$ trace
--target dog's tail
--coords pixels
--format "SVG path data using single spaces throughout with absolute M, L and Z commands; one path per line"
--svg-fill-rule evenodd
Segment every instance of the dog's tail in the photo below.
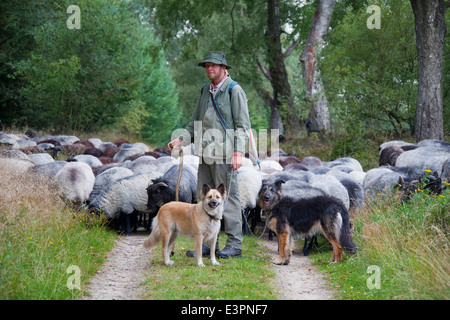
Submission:
M 143 245 L 145 249 L 150 249 L 154 247 L 160 242 L 162 238 L 158 220 L 158 216 L 153 219 L 152 226 L 152 231 L 148 238 L 144 241 Z
M 339 236 L 339 241 L 342 247 L 348 254 L 352 254 L 352 255 L 357 253 L 357 248 L 353 241 L 352 233 L 351 232 L 348 212 L 346 208 L 342 205 L 340 210 L 341 214 L 342 220 L 341 228 Z

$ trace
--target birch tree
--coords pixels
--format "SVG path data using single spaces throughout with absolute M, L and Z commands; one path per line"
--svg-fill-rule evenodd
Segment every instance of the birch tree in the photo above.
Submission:
M 325 133 L 331 133 L 332 130 L 330 114 L 328 106 L 328 102 L 323 89 L 323 84 L 320 78 L 320 73 L 317 65 L 317 58 L 323 48 L 335 4 L 335 0 L 319 0 L 317 6 L 310 31 L 305 48 L 300 58 L 302 66 L 302 72 L 306 88 L 305 96 L 306 100 L 309 105 L 309 119 L 311 120 L 313 129 L 319 130 Z

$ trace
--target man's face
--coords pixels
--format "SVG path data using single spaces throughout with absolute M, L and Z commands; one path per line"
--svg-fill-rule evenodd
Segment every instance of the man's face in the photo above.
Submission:
M 206 63 L 205 65 L 206 73 L 209 79 L 214 83 L 223 78 L 225 72 L 225 68 L 227 68 L 223 65 L 220 65 L 212 63 Z

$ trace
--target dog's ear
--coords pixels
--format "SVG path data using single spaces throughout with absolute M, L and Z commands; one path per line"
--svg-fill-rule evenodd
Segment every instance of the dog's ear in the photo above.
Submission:
M 281 189 L 281 184 L 285 183 L 285 180 L 281 179 L 279 179 L 275 182 L 275 186 L 276 185 L 278 189 Z
M 223 183 L 221 183 L 216 189 L 220 192 L 223 198 L 225 198 L 225 196 L 226 192 L 225 187 Z
M 209 191 L 211 189 L 208 185 L 204 184 L 202 188 L 202 197 L 205 197 L 206 195 Z

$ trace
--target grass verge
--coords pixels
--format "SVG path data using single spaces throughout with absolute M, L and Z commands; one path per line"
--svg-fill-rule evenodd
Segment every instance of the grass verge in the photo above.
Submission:
M 401 300 L 422 299 L 447 300 L 450 293 L 450 243 L 449 239 L 450 223 L 450 192 L 447 188 L 441 196 L 418 192 L 407 204 L 401 204 L 400 195 L 396 194 L 386 199 L 380 198 L 370 202 L 366 202 L 366 208 L 360 212 L 357 218 L 354 238 L 359 250 L 357 257 L 344 255 L 344 262 L 340 264 L 327 264 L 330 254 L 328 247 L 322 242 L 322 249 L 311 255 L 320 270 L 327 273 L 329 282 L 337 292 L 338 298 L 345 299 L 379 299 L 386 300 L 397 299 Z
M 9 190 L 2 195 L 0 206 L 0 299 L 9 300 L 15 299 L 56 300 L 78 299 L 87 292 L 75 288 L 77 275 L 75 270 L 68 270 L 68 266 L 77 266 L 80 272 L 79 276 L 81 288 L 88 280 L 101 266 L 105 259 L 105 254 L 113 247 L 116 234 L 106 229 L 104 219 L 88 214 L 82 210 L 76 211 L 67 208 L 57 195 L 57 191 L 46 181 L 18 167 L 12 161 L 2 161 L 0 173 L 0 190 Z M 72 289 L 67 288 L 68 283 L 72 284 Z
M 275 276 L 275 273 L 271 267 L 272 263 L 269 257 L 257 242 L 262 241 L 252 237 L 245 237 L 243 243 L 243 258 L 219 259 L 220 266 L 212 266 L 209 258 L 204 258 L 205 268 L 196 267 L 195 259 L 186 256 L 186 250 L 193 250 L 193 240 L 180 236 L 176 241 L 176 252 L 172 259 L 175 263 L 172 267 L 166 267 L 163 262 L 160 244 L 152 250 L 153 256 L 145 284 L 147 291 L 144 298 L 158 300 L 183 300 L 187 299 L 194 300 L 268 300 L 277 299 L 277 296 L 270 284 Z M 223 234 L 220 238 L 220 248 L 224 247 L 226 238 Z
M 102 219 L 95 217 L 87 220 L 82 212 L 59 212 L 48 222 L 42 223 L 37 219 L 26 216 L 30 209 L 25 204 L 22 211 L 12 221 L 7 221 L 7 227 L 0 231 L 0 299 L 20 299 L 58 300 L 77 299 L 87 293 L 76 288 L 75 271 L 68 269 L 71 265 L 79 268 L 81 289 L 88 280 L 101 266 L 105 259 L 105 254 L 112 248 L 116 235 L 106 230 Z M 2 213 L 0 219 L 4 222 L 6 213 Z

